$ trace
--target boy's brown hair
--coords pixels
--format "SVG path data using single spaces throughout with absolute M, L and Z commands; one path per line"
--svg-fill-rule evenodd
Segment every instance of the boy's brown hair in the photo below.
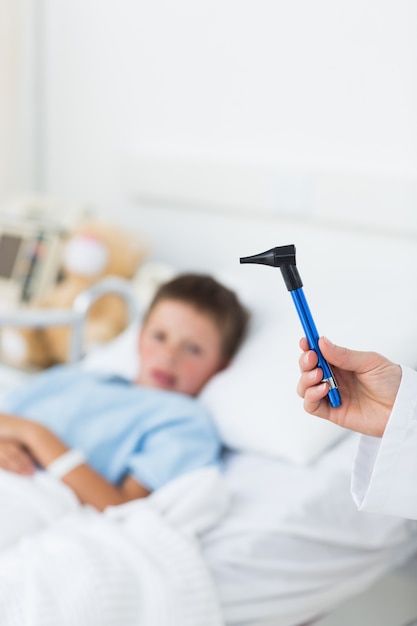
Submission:
M 246 333 L 249 319 L 249 314 L 245 307 L 241 304 L 235 292 L 220 283 L 210 275 L 193 273 L 182 274 L 163 284 L 159 287 L 149 307 L 145 317 L 145 321 L 149 314 L 158 303 L 164 300 L 177 300 L 188 304 L 200 312 L 206 313 L 216 324 L 221 334 L 222 353 L 226 361 L 230 361 L 237 351 Z

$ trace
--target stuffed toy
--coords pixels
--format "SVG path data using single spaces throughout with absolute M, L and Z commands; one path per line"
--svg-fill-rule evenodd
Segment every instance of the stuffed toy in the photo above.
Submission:
M 31 302 L 30 308 L 43 309 L 70 309 L 79 294 L 106 276 L 114 276 L 130 279 L 135 276 L 138 268 L 148 253 L 147 245 L 138 236 L 134 236 L 115 225 L 97 220 L 89 220 L 83 222 L 69 234 L 63 248 L 60 280 L 40 300 Z M 68 327 L 8 329 L 3 331 L 2 342 L 3 359 L 14 366 L 25 367 L 45 368 L 52 365 L 66 362 L 68 358 L 71 329 Z M 126 303 L 118 295 L 110 294 L 98 298 L 89 310 L 84 330 L 85 347 L 89 347 L 106 342 L 116 336 L 127 326 L 128 314 Z

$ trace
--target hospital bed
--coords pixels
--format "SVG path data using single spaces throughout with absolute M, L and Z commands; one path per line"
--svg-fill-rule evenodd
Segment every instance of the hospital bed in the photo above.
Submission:
M 203 561 L 213 583 L 220 613 L 206 623 L 234 626 L 300 626 L 308 623 L 329 624 L 338 607 L 373 588 L 411 560 L 417 552 L 417 527 L 415 522 L 357 512 L 349 492 L 350 473 L 358 437 L 305 414 L 295 389 L 298 373 L 298 339 L 303 334 L 277 269 L 238 266 L 239 256 L 255 253 L 278 244 L 296 243 L 300 271 L 319 330 L 337 342 L 362 349 L 375 349 L 407 365 L 417 366 L 417 326 L 415 322 L 417 292 L 409 287 L 417 284 L 417 251 L 413 238 L 296 220 L 253 220 L 247 217 L 208 215 L 197 223 L 191 212 L 144 206 L 137 213 L 137 229 L 143 224 L 163 234 L 154 249 L 154 258 L 173 265 L 176 271 L 190 270 L 209 271 L 234 288 L 253 313 L 247 340 L 228 370 L 219 374 L 203 392 L 201 399 L 210 409 L 225 444 L 223 474 L 228 500 L 220 516 L 197 536 Z M 138 365 L 133 349 L 140 323 L 134 320 L 118 338 L 82 357 L 82 367 L 133 377 Z M 410 593 L 390 626 L 401 626 L 417 616 L 417 605 Z M 21 383 L 25 375 L 3 367 L 0 372 L 4 390 Z M 82 338 L 82 319 L 89 306 L 87 294 L 82 312 L 74 310 L 75 334 Z M 211 245 L 207 245 L 204 218 L 222 235 Z M 362 623 L 383 625 L 365 602 Z M 168 241 L 174 219 L 186 235 L 181 241 Z M 119 293 L 129 298 L 133 318 L 137 313 L 134 300 L 123 285 Z M 133 626 L 131 619 L 120 614 L 116 622 L 120 626 Z M 396 600 L 382 595 L 377 597 L 381 607 Z M 122 283 L 108 283 L 106 287 L 117 290 Z M 78 358 L 79 342 L 70 358 Z

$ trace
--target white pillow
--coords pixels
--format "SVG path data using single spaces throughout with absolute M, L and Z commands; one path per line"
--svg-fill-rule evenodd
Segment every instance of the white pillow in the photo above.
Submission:
M 201 399 L 211 411 L 224 443 L 234 449 L 266 454 L 300 464 L 309 463 L 347 433 L 344 429 L 305 413 L 302 400 L 297 396 L 299 340 L 303 332 L 290 295 L 286 289 L 279 269 L 260 266 L 239 266 L 232 271 L 218 273 L 217 277 L 233 288 L 253 313 L 248 337 L 229 368 L 212 379 L 201 394 Z M 417 323 L 415 315 L 417 308 L 417 261 L 401 275 L 363 258 L 362 264 L 366 271 L 352 270 L 352 266 L 328 268 L 321 274 L 298 265 L 305 284 L 304 291 L 319 332 L 335 342 L 352 348 L 377 351 L 398 362 L 412 366 L 417 366 Z M 132 326 L 110 344 L 97 350 L 85 359 L 86 368 L 120 373 L 130 378 L 135 376 L 138 366 L 136 350 L 138 327 Z
M 114 339 L 104 345 L 98 346 L 91 350 L 83 360 L 83 367 L 88 371 L 96 371 L 101 373 L 116 374 L 131 380 L 135 380 L 139 367 L 138 349 L 137 351 L 140 326 L 139 322 L 134 322 Z

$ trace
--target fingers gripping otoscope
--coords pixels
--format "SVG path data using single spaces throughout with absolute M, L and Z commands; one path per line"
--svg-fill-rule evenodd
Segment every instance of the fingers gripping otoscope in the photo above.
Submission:
M 240 264 L 248 263 L 268 265 L 274 267 L 279 267 L 285 282 L 287 288 L 290 292 L 308 342 L 311 349 L 317 353 L 318 359 L 318 366 L 323 370 L 323 381 L 327 382 L 329 386 L 328 396 L 331 406 L 336 407 L 341 406 L 341 399 L 337 383 L 330 366 L 323 356 L 318 345 L 319 335 L 313 319 L 302 288 L 303 284 L 296 266 L 295 245 L 287 245 L 273 248 L 269 250 L 252 256 L 240 258 Z

